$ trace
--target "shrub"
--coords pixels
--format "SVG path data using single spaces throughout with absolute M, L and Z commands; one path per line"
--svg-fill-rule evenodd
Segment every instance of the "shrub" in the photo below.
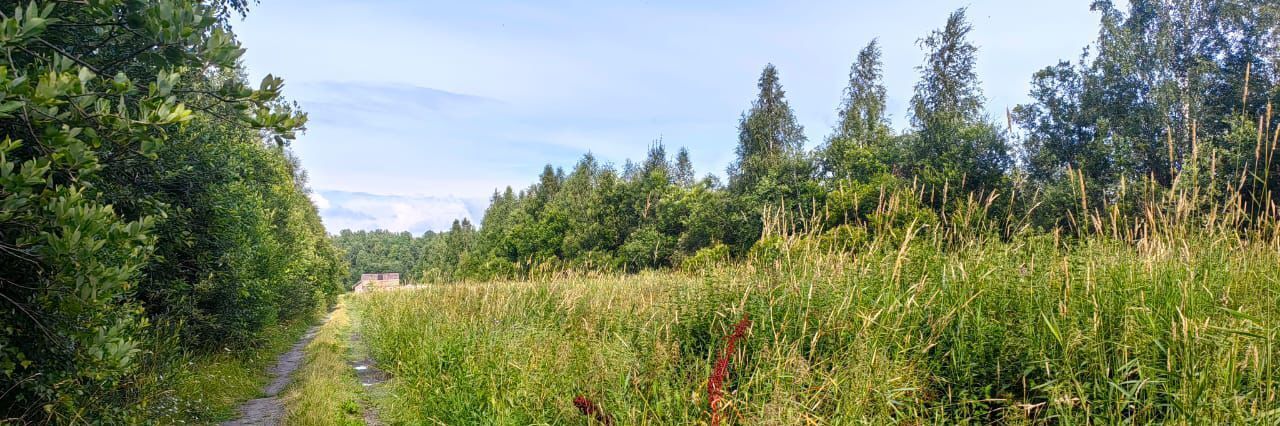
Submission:
M 684 259 L 680 265 L 683 270 L 690 271 L 696 271 L 712 269 L 729 264 L 730 258 L 730 251 L 728 246 L 719 242 L 718 244 L 698 250 L 694 255 Z

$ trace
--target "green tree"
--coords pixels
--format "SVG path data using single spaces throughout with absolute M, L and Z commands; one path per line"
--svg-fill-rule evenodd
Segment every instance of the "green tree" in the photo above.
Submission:
M 343 230 L 333 238 L 334 244 L 345 252 L 351 275 L 346 280 L 347 286 L 353 286 L 358 282 L 362 274 L 375 273 L 401 273 L 403 278 L 408 278 L 416 271 L 420 271 L 419 262 L 423 249 L 419 246 L 423 243 L 416 240 L 410 232 L 393 232 L 385 230 L 363 231 Z
M 757 203 L 776 202 L 781 198 L 792 198 L 799 193 L 799 185 L 809 177 L 808 162 L 804 157 L 803 146 L 806 140 L 802 126 L 797 122 L 794 113 L 786 99 L 776 68 L 771 63 L 763 69 L 758 82 L 758 95 L 752 106 L 742 117 L 739 124 L 738 144 L 736 149 L 737 159 L 729 168 L 729 191 L 750 198 Z
M 887 95 L 882 80 L 881 52 L 877 40 L 873 40 L 859 52 L 849 74 L 849 82 L 837 114 L 839 121 L 827 139 L 825 145 L 819 149 L 818 158 L 821 174 L 828 179 L 848 179 L 865 180 L 885 171 L 892 160 L 890 145 L 892 138 L 885 113 Z
M 197 117 L 158 150 L 156 160 L 117 163 L 117 168 L 131 179 L 102 182 L 97 188 L 122 212 L 131 213 L 159 207 L 163 213 L 152 232 L 157 238 L 156 254 L 143 271 L 136 293 L 153 322 L 165 328 L 181 326 L 183 343 L 189 347 L 222 348 L 250 346 L 263 327 L 311 314 L 316 305 L 345 290 L 346 273 L 306 193 L 305 180 L 293 157 L 275 143 L 265 144 L 253 130 Z
M 117 393 L 146 351 L 140 337 L 148 323 L 143 306 L 135 297 L 143 273 L 158 246 L 153 227 L 171 210 L 165 205 L 123 206 L 122 169 L 157 159 L 188 124 L 213 116 L 266 135 L 282 146 L 306 120 L 278 101 L 282 81 L 269 75 L 255 91 L 236 78 L 215 78 L 236 74 L 241 50 L 224 21 L 230 10 L 243 10 L 244 2 L 155 1 L 151 2 L 31 2 L 24 6 L 6 3 L 0 22 L 0 126 L 5 135 L 0 147 L 0 299 L 0 386 L 7 390 L 0 397 L 0 417 L 63 423 L 90 418 L 107 422 L 125 417 L 130 408 L 103 402 Z M 152 199 L 153 189 L 138 185 L 142 200 Z
M 912 123 L 914 132 L 906 138 L 902 160 L 908 174 L 922 182 L 933 196 L 935 206 L 942 202 L 943 190 L 962 193 L 996 189 L 1003 185 L 1005 172 L 1012 165 L 1004 133 L 984 117 L 983 106 L 984 99 L 975 70 L 977 48 L 967 39 L 972 27 L 967 21 L 965 9 L 959 9 L 950 15 L 945 26 L 919 41 L 926 51 L 926 63 L 920 67 L 921 79 L 916 85 L 912 101 Z
M 1258 126 L 1257 120 L 1242 126 L 1242 117 L 1264 117 L 1267 106 L 1277 101 L 1277 29 L 1280 24 L 1274 2 L 1258 0 L 1210 1 L 1206 0 L 1132 1 L 1124 12 L 1109 1 L 1095 1 L 1091 7 L 1102 15 L 1098 38 L 1077 64 L 1062 62 L 1038 72 L 1033 79 L 1031 103 L 1014 108 L 1012 116 L 1022 130 L 1023 162 L 1034 189 L 1045 194 L 1063 194 L 1064 200 L 1045 199 L 1051 206 L 1046 211 L 1062 212 L 1079 206 L 1079 189 L 1062 188 L 1068 180 L 1081 181 L 1091 206 L 1122 204 L 1121 182 L 1151 179 L 1161 188 L 1169 188 L 1185 169 L 1206 169 L 1198 178 L 1220 181 L 1238 180 L 1243 173 L 1255 175 L 1243 189 L 1247 193 L 1264 193 L 1277 180 L 1255 156 L 1256 141 L 1241 135 Z M 1067 180 L 1068 169 L 1079 175 Z
M 673 173 L 673 178 L 679 185 L 687 187 L 695 183 L 696 176 L 694 168 L 687 149 L 682 146 L 676 156 Z

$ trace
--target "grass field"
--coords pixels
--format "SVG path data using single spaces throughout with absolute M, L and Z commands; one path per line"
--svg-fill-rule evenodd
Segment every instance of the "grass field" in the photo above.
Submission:
M 708 380 L 736 323 L 748 318 L 746 333 L 729 355 L 717 415 L 727 424 L 939 424 L 999 422 L 1013 424 L 1276 424 L 1280 417 L 1280 253 L 1274 241 L 1186 236 L 1119 242 L 1100 237 L 1065 243 L 1051 235 L 948 246 L 908 232 L 905 237 L 879 239 L 852 253 L 808 249 L 804 239 L 782 241 L 777 256 L 758 256 L 745 264 L 688 271 L 530 282 L 453 284 L 361 295 L 350 303 L 374 358 L 393 376 L 379 407 L 390 424 L 682 424 L 711 423 Z M 595 411 L 585 416 L 574 400 L 589 400 Z

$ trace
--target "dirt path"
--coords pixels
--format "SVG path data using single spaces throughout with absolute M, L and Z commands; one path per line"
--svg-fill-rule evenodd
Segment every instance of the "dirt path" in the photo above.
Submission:
M 304 357 L 304 348 L 315 336 L 320 326 L 314 326 L 307 331 L 302 338 L 285 353 L 278 358 L 277 362 L 268 372 L 273 379 L 264 390 L 264 397 L 251 400 L 241 405 L 239 411 L 242 416 L 238 419 L 222 423 L 223 426 L 252 425 L 277 425 L 283 420 L 284 408 L 277 395 L 292 381 L 292 373 L 302 364 Z
M 350 337 L 350 347 L 353 357 L 349 363 L 353 369 L 365 393 L 363 404 L 363 418 L 367 426 L 378 426 L 382 425 L 374 405 L 371 400 L 370 393 L 377 391 L 377 386 L 386 381 L 389 377 L 386 373 L 377 368 L 373 360 L 369 357 L 361 336 L 360 332 L 351 332 Z

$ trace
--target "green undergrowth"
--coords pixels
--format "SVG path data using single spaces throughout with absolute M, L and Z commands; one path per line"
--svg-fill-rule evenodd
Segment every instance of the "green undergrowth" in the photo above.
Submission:
M 234 349 L 229 348 L 205 355 L 190 355 L 174 348 L 171 359 L 161 364 L 153 364 L 138 375 L 137 389 L 141 389 L 137 400 L 132 402 L 147 418 L 137 419 L 142 423 L 165 424 L 209 424 L 232 419 L 238 415 L 238 406 L 248 400 L 263 396 L 263 390 L 271 378 L 267 372 L 281 354 L 289 350 L 311 325 L 311 321 L 296 321 L 267 327 L 258 338 L 258 343 L 249 347 Z
M 345 302 L 340 302 L 305 349 L 305 363 L 296 371 L 294 383 L 283 393 L 282 400 L 286 408 L 285 423 L 293 425 L 363 425 L 361 403 L 363 392 L 354 373 L 348 363 L 351 352 L 349 342 L 351 330 L 351 319 Z

